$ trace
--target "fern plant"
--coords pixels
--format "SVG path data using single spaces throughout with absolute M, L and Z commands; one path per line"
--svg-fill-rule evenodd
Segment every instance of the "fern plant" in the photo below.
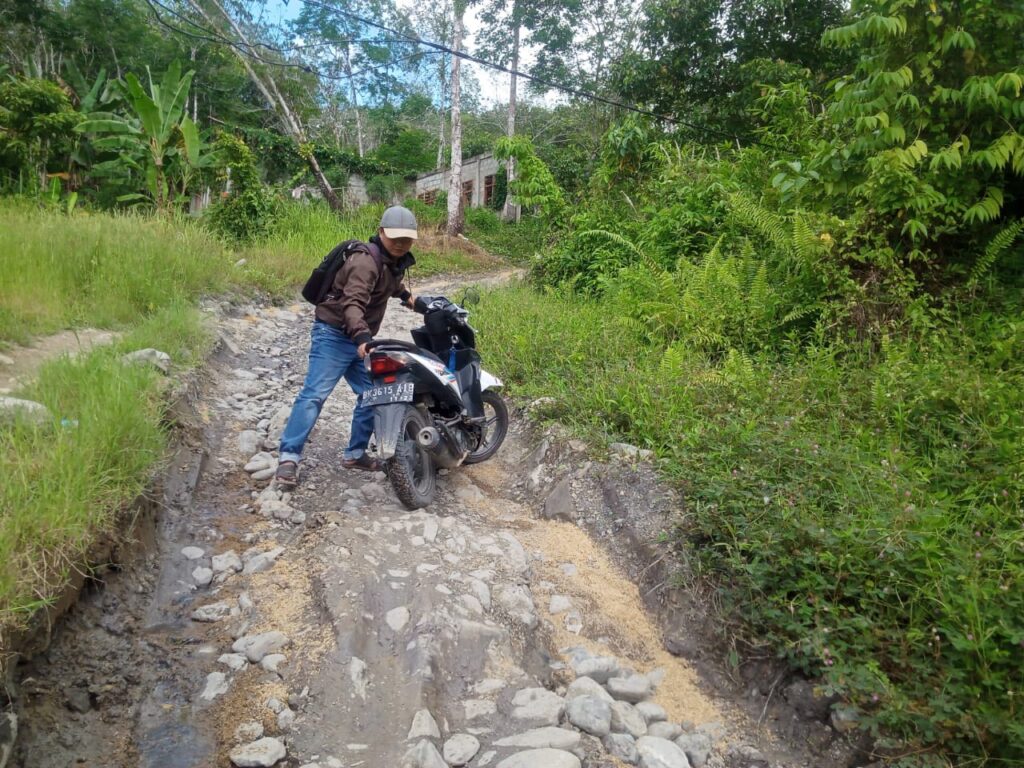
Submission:
M 1011 223 L 994 236 L 973 268 L 969 278 L 969 286 L 973 287 L 977 285 L 984 276 L 991 270 L 998 259 L 1009 249 L 1024 230 L 1024 217 Z

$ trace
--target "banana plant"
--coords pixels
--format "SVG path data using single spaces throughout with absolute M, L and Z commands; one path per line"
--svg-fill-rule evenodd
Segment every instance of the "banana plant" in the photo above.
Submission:
M 149 195 L 129 194 L 118 197 L 122 202 L 151 199 L 159 210 L 164 211 L 173 203 L 169 167 L 179 159 L 193 170 L 210 164 L 210 158 L 204 158 L 202 142 L 197 128 L 185 111 L 194 71 L 182 74 L 180 61 L 170 65 L 158 86 L 148 71 L 148 94 L 134 73 L 128 73 L 117 87 L 133 114 L 127 116 L 112 112 L 94 112 L 77 127 L 79 131 L 97 136 L 92 143 L 95 149 L 118 152 L 119 159 L 97 164 L 94 169 L 100 175 L 111 177 L 132 175 L 133 170 L 144 177 Z M 186 184 L 191 174 L 190 169 L 182 178 Z

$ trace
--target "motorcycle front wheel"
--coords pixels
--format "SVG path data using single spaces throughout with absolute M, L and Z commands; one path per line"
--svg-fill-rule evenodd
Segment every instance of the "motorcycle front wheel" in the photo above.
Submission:
M 434 499 L 436 488 L 436 470 L 431 454 L 417 443 L 417 434 L 428 425 L 428 420 L 419 409 L 411 405 L 406 407 L 402 418 L 399 436 L 395 454 L 386 464 L 386 472 L 399 499 L 409 509 L 414 510 L 428 506 Z
M 467 455 L 463 464 L 473 464 L 482 462 L 492 457 L 500 447 L 507 434 L 509 423 L 509 414 L 507 406 L 501 396 L 493 390 L 485 390 L 482 394 L 482 401 L 484 409 L 485 421 L 481 428 L 481 435 L 480 442 L 476 449 Z

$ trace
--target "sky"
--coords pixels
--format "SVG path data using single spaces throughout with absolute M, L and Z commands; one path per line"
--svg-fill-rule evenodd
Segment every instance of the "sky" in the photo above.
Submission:
M 464 60 L 461 66 L 474 74 L 480 86 L 481 101 L 483 106 L 508 103 L 510 75 Z M 302 6 L 301 0 L 267 0 L 265 7 L 266 18 L 284 23 L 297 17 Z M 465 49 L 486 58 L 486 52 L 477 52 L 475 36 L 482 26 L 479 16 L 479 8 L 471 6 L 464 17 L 467 36 Z M 520 69 L 525 69 L 532 63 L 534 54 L 525 46 L 521 53 Z M 423 0 L 397 0 L 397 4 L 400 9 L 409 10 Z M 518 90 L 521 98 L 525 89 L 520 85 Z M 448 40 L 435 42 L 450 44 Z

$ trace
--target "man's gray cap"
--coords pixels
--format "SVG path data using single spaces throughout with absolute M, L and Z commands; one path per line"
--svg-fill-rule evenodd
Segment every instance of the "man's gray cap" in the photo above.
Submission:
M 411 210 L 401 206 L 393 206 L 384 211 L 380 224 L 386 236 L 393 239 L 404 238 L 417 239 L 417 221 Z

